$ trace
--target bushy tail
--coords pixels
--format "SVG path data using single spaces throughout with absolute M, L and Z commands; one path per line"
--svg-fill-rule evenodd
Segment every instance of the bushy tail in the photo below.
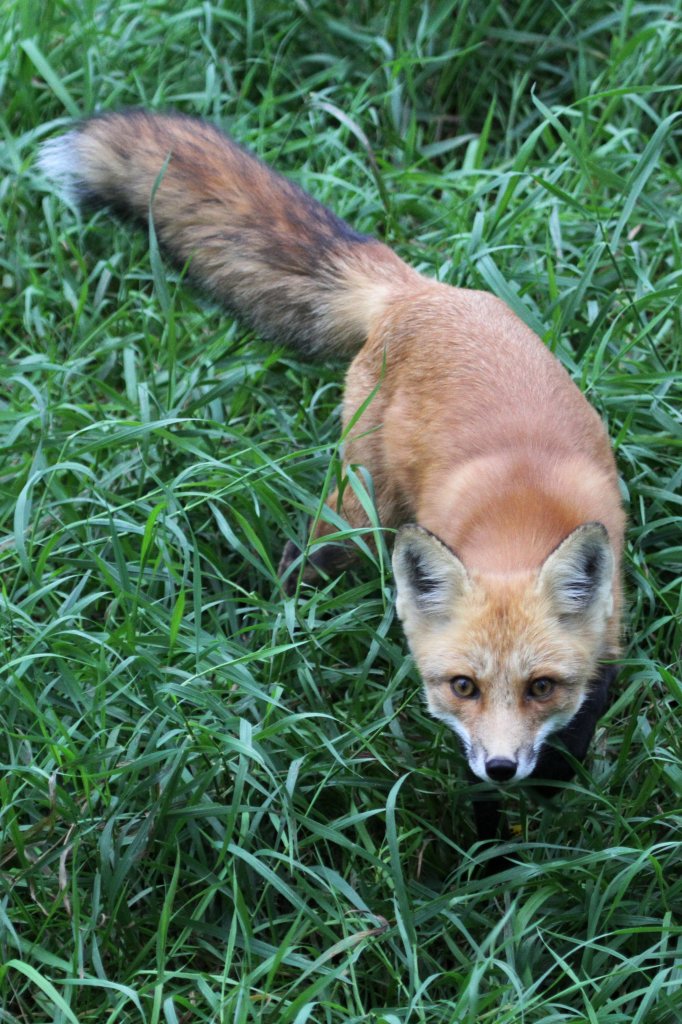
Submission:
M 177 115 L 159 115 L 137 110 L 96 116 L 43 146 L 39 160 L 42 171 L 63 183 L 82 204 L 109 206 L 120 213 L 146 220 L 151 206 L 156 234 L 166 251 L 180 265 L 188 264 L 190 275 L 265 337 L 291 345 L 304 352 L 353 352 L 364 343 L 375 317 L 420 277 L 382 243 L 358 233 L 291 182 L 277 174 L 214 127 L 198 119 Z

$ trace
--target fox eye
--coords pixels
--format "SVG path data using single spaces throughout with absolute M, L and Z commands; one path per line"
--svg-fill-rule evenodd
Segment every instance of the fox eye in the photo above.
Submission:
M 549 697 L 555 687 L 555 683 L 552 679 L 545 677 L 541 677 L 531 681 L 528 686 L 528 696 L 537 700 L 543 700 Z
M 464 699 L 471 699 L 477 697 L 479 692 L 477 687 L 473 680 L 465 676 L 455 676 L 450 681 L 450 686 L 453 693 L 458 697 Z

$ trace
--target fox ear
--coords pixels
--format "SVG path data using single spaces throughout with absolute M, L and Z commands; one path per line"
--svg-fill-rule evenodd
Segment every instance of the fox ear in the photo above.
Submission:
M 614 559 L 606 528 L 602 524 L 595 522 L 581 525 L 568 535 L 546 559 L 539 572 L 539 585 L 545 591 L 558 615 L 562 617 L 591 618 L 596 622 L 612 615 L 613 605 L 612 591 L 614 571 Z
M 436 617 L 448 615 L 457 599 L 472 588 L 465 568 L 461 561 L 442 541 L 425 529 L 416 525 L 409 525 L 401 528 L 398 532 L 394 548 L 392 563 L 397 586 L 397 612 L 400 619 L 404 620 L 414 611 Z

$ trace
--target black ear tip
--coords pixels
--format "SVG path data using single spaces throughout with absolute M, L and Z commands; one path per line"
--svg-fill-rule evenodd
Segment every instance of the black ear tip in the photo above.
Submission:
M 608 536 L 608 531 L 605 525 L 599 521 L 595 520 L 585 524 L 581 529 L 598 534 L 605 538 Z
M 394 551 L 400 551 L 406 546 L 425 537 L 430 536 L 429 532 L 417 524 L 413 523 L 409 523 L 400 527 L 397 531 L 394 543 Z
M 428 563 L 432 546 L 430 542 L 431 534 L 416 524 L 407 524 L 398 530 L 394 544 L 393 553 L 393 563 L 395 571 L 400 571 L 411 576 L 417 566 Z

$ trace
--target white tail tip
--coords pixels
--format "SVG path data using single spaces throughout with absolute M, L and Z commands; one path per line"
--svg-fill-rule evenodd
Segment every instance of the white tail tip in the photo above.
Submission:
M 40 171 L 49 179 L 59 186 L 61 192 L 72 202 L 77 202 L 83 183 L 82 174 L 79 173 L 78 138 L 79 132 L 71 131 L 63 135 L 49 140 L 41 145 L 38 153 L 37 164 Z

